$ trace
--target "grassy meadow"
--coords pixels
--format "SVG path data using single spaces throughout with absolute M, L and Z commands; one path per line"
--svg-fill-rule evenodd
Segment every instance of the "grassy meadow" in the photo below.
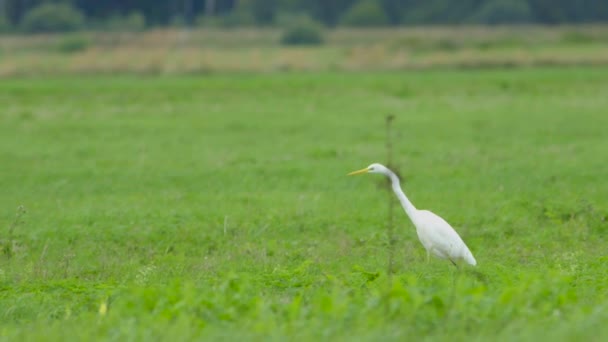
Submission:
M 447 70 L 343 73 L 329 72 L 144 77 L 125 76 L 6 78 L 0 84 L 0 340 L 236 340 L 379 340 L 521 341 L 542 339 L 599 341 L 608 338 L 607 172 L 608 68 L 558 67 L 499 70 Z M 455 227 L 477 257 L 478 267 L 463 267 L 458 273 L 448 261 L 432 258 L 429 264 L 413 227 L 401 209 L 395 211 L 394 275 L 387 274 L 388 244 L 386 224 L 389 194 L 380 175 L 345 177 L 348 172 L 386 159 L 384 117 L 394 114 L 394 159 L 403 178 L 403 188 L 417 207 L 437 212 Z

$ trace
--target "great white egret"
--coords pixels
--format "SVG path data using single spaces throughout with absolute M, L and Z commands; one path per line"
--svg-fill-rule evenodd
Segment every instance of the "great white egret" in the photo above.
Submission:
M 348 175 L 355 175 L 367 173 L 378 173 L 389 177 L 394 192 L 398 198 L 402 206 L 416 228 L 419 239 L 427 252 L 427 261 L 431 253 L 441 258 L 450 260 L 455 266 L 457 260 L 461 259 L 471 265 L 476 265 L 476 261 L 469 249 L 458 234 L 444 219 L 430 211 L 426 210 L 417 210 L 404 193 L 400 186 L 400 182 L 395 173 L 383 165 L 375 163 L 363 169 L 349 173 Z

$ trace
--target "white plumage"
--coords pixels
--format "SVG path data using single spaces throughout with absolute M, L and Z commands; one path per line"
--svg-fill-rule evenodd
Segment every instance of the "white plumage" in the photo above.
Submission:
M 427 255 L 432 254 L 441 258 L 449 260 L 456 265 L 456 261 L 462 260 L 471 265 L 476 265 L 476 260 L 464 242 L 458 234 L 444 219 L 430 211 L 426 210 L 417 210 L 404 193 L 400 186 L 399 178 L 388 168 L 380 164 L 374 163 L 364 169 L 348 173 L 352 175 L 367 173 L 378 173 L 383 174 L 390 178 L 393 190 L 401 203 L 402 206 L 416 228 L 419 239 L 427 251 Z

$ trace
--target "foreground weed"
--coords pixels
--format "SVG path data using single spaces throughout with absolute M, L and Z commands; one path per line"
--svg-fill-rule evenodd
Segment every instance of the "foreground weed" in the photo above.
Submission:
M 15 231 L 19 225 L 23 224 L 23 217 L 27 211 L 24 206 L 20 205 L 17 209 L 15 216 L 8 228 L 7 234 L 6 238 L 0 240 L 0 248 L 2 249 L 2 253 L 6 258 L 10 260 L 15 254 L 19 249 L 19 244 L 15 237 Z

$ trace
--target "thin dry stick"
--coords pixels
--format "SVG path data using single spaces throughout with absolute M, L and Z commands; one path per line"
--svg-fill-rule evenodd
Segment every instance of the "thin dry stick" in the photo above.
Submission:
M 17 208 L 17 211 L 15 217 L 15 218 L 11 224 L 10 223 L 8 234 L 9 234 L 9 238 L 12 238 L 15 228 L 21 223 L 21 219 L 26 212 L 25 206 L 21 205 Z
M 2 242 L 0 239 L 0 250 L 2 250 L 7 257 L 7 259 L 11 259 L 14 254 L 15 250 L 14 232 L 16 228 L 21 222 L 21 220 L 26 211 L 25 207 L 21 204 L 17 209 L 16 213 L 15 218 L 8 228 L 8 234 L 7 238 L 5 242 L 5 246 L 1 246 Z
M 394 204 L 393 195 L 389 186 L 388 191 L 388 213 L 387 224 L 388 246 L 388 259 L 387 272 L 390 282 L 393 273 L 394 265 L 394 247 L 393 249 L 394 241 L 394 233 L 393 220 Z M 387 160 L 387 166 L 392 169 L 392 146 L 391 125 L 394 119 L 394 115 L 386 115 L 386 138 Z

